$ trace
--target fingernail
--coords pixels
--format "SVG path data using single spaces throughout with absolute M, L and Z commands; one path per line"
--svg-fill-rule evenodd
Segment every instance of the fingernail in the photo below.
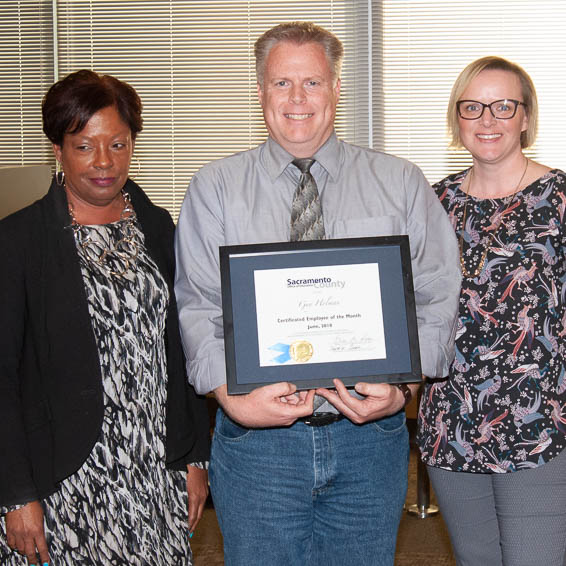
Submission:
M 190 532 L 189 536 L 190 540 L 193 536 L 194 534 L 194 531 L 192 532 Z

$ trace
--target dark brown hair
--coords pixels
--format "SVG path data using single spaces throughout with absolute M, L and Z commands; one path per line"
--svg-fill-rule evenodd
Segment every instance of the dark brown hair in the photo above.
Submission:
M 128 84 L 110 75 L 101 75 L 91 70 L 81 70 L 68 75 L 51 86 L 44 98 L 42 104 L 43 131 L 52 143 L 62 146 L 65 133 L 79 133 L 95 113 L 110 106 L 115 106 L 122 120 L 129 126 L 133 141 L 142 129 L 143 125 L 141 100 L 134 88 Z

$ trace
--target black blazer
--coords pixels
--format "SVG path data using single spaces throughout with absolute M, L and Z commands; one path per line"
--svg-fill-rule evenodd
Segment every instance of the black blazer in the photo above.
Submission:
M 38 201 L 0 221 L 0 410 L 0 506 L 22 503 L 41 498 L 56 490 L 57 483 L 77 471 L 90 453 L 99 435 L 103 416 L 103 392 L 101 371 L 82 278 L 69 218 L 65 191 L 53 181 L 47 195 Z M 205 399 L 196 395 L 187 380 L 179 330 L 174 290 L 174 225 L 168 212 L 154 205 L 136 184 L 129 179 L 126 186 L 143 231 L 148 252 L 159 268 L 169 287 L 170 299 L 166 324 L 166 339 L 168 375 L 166 419 L 166 462 L 172 469 L 184 469 L 186 463 L 209 460 L 209 422 Z

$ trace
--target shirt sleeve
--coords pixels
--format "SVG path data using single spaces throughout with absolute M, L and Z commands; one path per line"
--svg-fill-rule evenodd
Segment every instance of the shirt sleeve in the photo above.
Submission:
M 175 292 L 178 305 L 182 341 L 187 361 L 187 370 L 190 382 L 198 394 L 205 394 L 226 383 L 225 357 L 224 352 L 219 260 L 219 247 L 225 243 L 220 182 L 211 175 L 206 176 L 199 172 L 193 176 L 181 209 L 176 232 L 175 249 L 177 265 L 175 284 Z
M 449 367 L 454 357 L 454 345 L 461 281 L 457 240 L 447 215 L 431 187 L 418 167 L 412 165 L 407 171 L 406 185 L 409 198 L 407 203 L 408 211 L 407 227 L 410 241 L 422 370 L 423 374 L 429 377 L 442 377 L 448 375 Z

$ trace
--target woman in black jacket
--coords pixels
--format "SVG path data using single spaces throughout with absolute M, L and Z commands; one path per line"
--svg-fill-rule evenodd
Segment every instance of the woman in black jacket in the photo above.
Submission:
M 208 419 L 205 401 L 197 397 L 186 379 L 173 286 L 174 272 L 173 223 L 168 213 L 154 205 L 128 175 L 135 139 L 142 127 L 140 98 L 132 87 L 110 76 L 79 70 L 53 85 L 43 101 L 44 131 L 52 143 L 60 169 L 45 197 L 0 222 L 0 305 L 0 411 L 4 425 L 0 433 L 0 507 L 5 516 L 6 541 L 0 541 L 0 564 L 9 565 L 31 564 L 84 565 L 92 564 L 191 565 L 189 538 L 201 516 L 207 494 Z M 187 490 L 189 502 L 188 525 L 186 500 Z

